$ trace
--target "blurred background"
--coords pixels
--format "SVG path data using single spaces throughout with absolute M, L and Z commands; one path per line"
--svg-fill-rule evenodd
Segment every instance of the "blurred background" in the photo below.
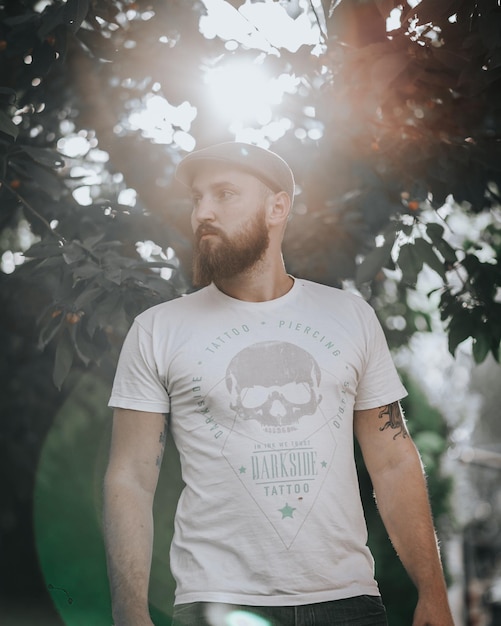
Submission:
M 498 359 L 501 336 L 501 9 L 497 0 L 309 0 L 149 0 L 0 0 L 0 459 L 0 623 L 11 626 L 110 625 L 111 619 L 101 528 L 101 484 L 108 450 L 111 414 L 107 403 L 119 348 L 134 316 L 145 308 L 191 291 L 189 201 L 172 175 L 179 160 L 190 151 L 218 141 L 239 140 L 271 148 L 283 156 L 295 171 L 297 190 L 284 248 L 287 269 L 294 275 L 352 291 L 370 302 L 378 314 L 409 394 L 404 404 L 409 426 L 423 458 L 457 626 L 501 625 L 501 370 Z M 151 611 L 157 626 L 169 625 L 173 586 L 167 562 L 175 503 L 181 487 L 177 455 L 169 441 L 155 504 L 156 534 L 151 586 Z M 410 625 L 416 594 L 389 543 L 374 506 L 370 482 L 359 457 L 360 480 L 378 578 L 391 626 Z

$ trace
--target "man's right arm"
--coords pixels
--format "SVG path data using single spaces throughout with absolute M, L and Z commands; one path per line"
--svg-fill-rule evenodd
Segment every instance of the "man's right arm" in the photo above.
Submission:
M 166 440 L 166 417 L 162 414 L 115 408 L 109 461 L 104 481 L 104 531 L 108 570 L 112 601 L 113 618 L 115 626 L 153 626 L 148 609 L 148 588 L 152 556 L 153 534 L 153 502 Z

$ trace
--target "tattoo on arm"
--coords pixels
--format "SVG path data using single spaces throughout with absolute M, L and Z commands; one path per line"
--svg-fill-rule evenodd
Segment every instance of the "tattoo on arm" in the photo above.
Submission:
M 380 432 L 390 428 L 393 430 L 397 430 L 393 437 L 394 441 L 400 434 L 404 439 L 408 436 L 399 402 L 394 402 L 384 407 L 383 407 L 379 414 L 379 419 L 387 418 L 387 421 L 379 428 Z
M 159 436 L 160 450 L 159 454 L 157 456 L 156 461 L 156 465 L 160 468 L 162 461 L 163 457 L 167 438 L 168 424 L 168 417 L 166 414 L 164 421 L 164 427 L 162 431 Z

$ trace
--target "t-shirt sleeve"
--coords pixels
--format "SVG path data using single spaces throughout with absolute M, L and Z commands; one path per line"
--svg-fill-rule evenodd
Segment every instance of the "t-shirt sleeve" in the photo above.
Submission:
M 370 309 L 368 317 L 367 353 L 366 366 L 361 376 L 358 387 L 354 410 L 364 410 L 379 407 L 401 399 L 406 396 L 407 392 L 401 381 L 391 356 L 383 330 L 373 310 Z
M 109 403 L 109 407 L 131 409 L 150 412 L 168 413 L 170 409 L 170 400 L 165 387 L 159 375 L 155 360 L 152 337 L 151 333 L 141 326 L 139 322 L 135 320 L 125 339 L 119 358 Z

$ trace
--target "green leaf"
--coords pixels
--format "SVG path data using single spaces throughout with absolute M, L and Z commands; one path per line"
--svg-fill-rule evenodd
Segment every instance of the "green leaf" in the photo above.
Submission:
M 102 232 L 92 236 L 87 237 L 83 240 L 83 244 L 86 249 L 91 250 L 105 237 L 106 233 Z M 106 242 L 106 246 L 107 244 L 109 242 Z
M 443 239 L 444 228 L 441 224 L 431 222 L 426 225 L 426 231 L 431 240 L 435 244 L 439 240 Z
M 55 48 L 46 41 L 39 42 L 32 48 L 32 62 L 29 70 L 32 71 L 34 76 L 45 76 L 50 70 L 53 65 L 56 61 L 57 57 Z
M 481 263 L 480 259 L 474 254 L 466 253 L 462 262 L 463 267 L 467 270 L 470 275 L 474 275 L 478 274 Z
M 43 240 L 32 245 L 23 255 L 27 258 L 44 258 L 58 256 L 62 254 L 63 248 L 58 241 L 51 241 Z
M 104 275 L 106 279 L 118 285 L 122 283 L 123 276 L 122 273 L 122 269 L 119 267 L 109 267 L 104 270 Z
M 485 329 L 476 329 L 474 334 L 473 349 L 472 349 L 475 362 L 478 364 L 484 361 L 487 356 L 491 347 L 491 338 L 488 332 L 485 332 Z
M 36 185 L 40 191 L 48 195 L 51 199 L 56 200 L 60 199 L 64 188 L 64 184 L 53 170 L 40 165 L 30 160 L 21 160 L 16 163 L 16 168 L 29 186 Z
M 4 133 L 15 140 L 19 133 L 19 128 L 13 123 L 11 119 L 5 111 L 0 110 L 0 132 Z
M 103 287 L 93 287 L 85 289 L 75 300 L 73 305 L 77 309 L 82 309 L 88 304 L 96 300 L 99 296 L 103 294 Z
M 109 295 L 95 306 L 87 321 L 87 331 L 91 337 L 94 335 L 96 328 L 105 328 L 112 323 L 112 320 L 119 310 L 123 308 L 123 304 L 120 293 L 119 291 L 109 292 Z
M 62 326 L 65 318 L 62 312 L 60 314 L 53 317 L 51 316 L 48 318 L 47 323 L 43 326 L 39 335 L 38 344 L 39 349 L 43 350 L 54 338 L 57 334 Z
M 449 352 L 454 356 L 457 346 L 472 335 L 473 327 L 473 322 L 472 317 L 467 309 L 460 309 L 453 313 L 452 312 L 452 317 L 448 327 L 448 342 Z
M 37 32 L 38 38 L 43 41 L 59 26 L 64 22 L 64 13 L 65 9 L 64 5 L 57 7 L 53 5 L 41 15 L 41 24 Z
M 445 280 L 446 274 L 444 264 L 437 256 L 431 244 L 424 239 L 420 238 L 415 241 L 415 248 L 416 252 L 428 266 L 440 275 Z
M 453 266 L 457 261 L 457 254 L 455 249 L 451 246 L 444 240 L 441 241 L 434 244 L 437 249 L 444 258 L 445 261 Z
M 26 26 L 27 24 L 36 22 L 39 19 L 38 16 L 30 12 L 30 13 L 19 14 L 14 16 L 3 19 L 3 23 L 8 25 L 10 27 L 14 27 L 20 25 Z
M 429 223 L 426 227 L 426 233 L 431 240 L 434 246 L 442 256 L 445 262 L 452 264 L 456 263 L 457 261 L 456 251 L 447 243 L 443 237 L 444 229 L 441 225 L 434 223 Z
M 75 241 L 65 245 L 63 251 L 63 258 L 67 264 L 71 264 L 79 261 L 85 258 L 86 254 L 81 245 Z
M 372 280 L 387 263 L 391 257 L 391 253 L 394 241 L 385 242 L 382 246 L 374 248 L 363 260 L 358 266 L 356 270 L 356 284 L 359 285 Z
M 82 280 L 87 280 L 96 276 L 102 271 L 100 267 L 94 263 L 89 261 L 76 268 L 73 272 L 73 276 L 75 281 Z
M 73 33 L 76 33 L 85 19 L 89 10 L 90 0 L 67 0 L 65 5 L 64 18 L 65 24 L 66 22 Z
M 87 366 L 92 362 L 98 362 L 103 353 L 103 349 L 107 346 L 99 345 L 97 341 L 92 341 L 88 338 L 87 334 L 82 331 L 82 326 L 78 324 L 78 332 L 75 326 L 74 339 L 74 345 L 76 353 L 81 361 Z
M 53 374 L 53 381 L 56 388 L 60 390 L 62 385 L 68 374 L 73 363 L 74 353 L 73 343 L 67 330 L 60 335 L 56 348 Z
M 409 237 L 412 235 L 414 229 L 414 225 L 411 223 L 408 224 L 400 223 L 400 232 Z
M 45 166 L 52 168 L 64 167 L 64 160 L 58 152 L 50 149 L 31 146 L 23 146 L 21 148 L 31 159 Z
M 417 277 L 422 268 L 423 262 L 416 250 L 414 244 L 408 243 L 401 246 L 397 262 L 398 265 L 402 271 L 402 279 L 404 283 L 414 287 L 417 281 Z
M 170 280 L 166 280 L 156 276 L 146 276 L 143 281 L 144 285 L 150 290 L 161 295 L 165 299 L 169 299 L 173 297 L 173 289 L 172 284 Z

